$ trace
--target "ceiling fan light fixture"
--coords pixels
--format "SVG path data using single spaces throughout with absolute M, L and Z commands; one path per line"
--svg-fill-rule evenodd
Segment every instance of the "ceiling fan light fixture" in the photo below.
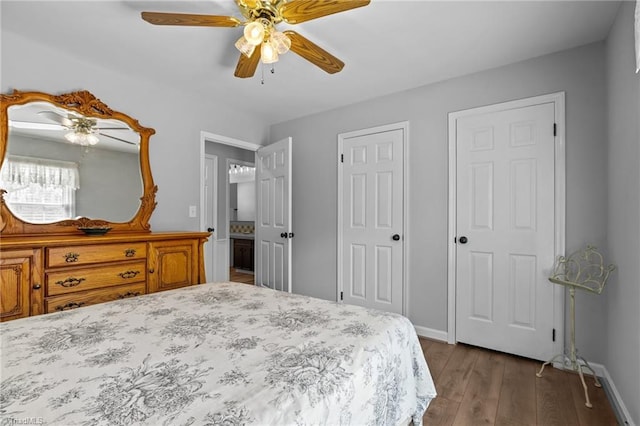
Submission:
M 243 36 L 235 43 L 235 47 L 243 54 L 247 57 L 250 58 L 254 51 L 256 47 L 256 46 L 248 42 L 246 38 Z
M 277 62 L 279 58 L 277 49 L 273 45 L 270 41 L 265 41 L 261 47 L 261 59 L 264 64 L 269 64 Z
M 234 0 L 241 14 L 241 19 L 230 16 L 206 15 L 182 13 L 150 12 L 141 12 L 142 19 L 154 25 L 167 25 L 221 27 L 243 27 L 243 39 L 238 40 L 235 45 L 241 52 L 233 75 L 239 78 L 253 77 L 259 62 L 270 64 L 278 61 L 278 56 L 290 50 L 329 74 L 333 74 L 342 70 L 344 66 L 343 62 L 303 36 L 292 30 L 287 30 L 282 33 L 276 31 L 276 27 L 283 22 L 290 25 L 308 21 L 368 5 L 372 0 Z M 260 48 L 260 57 L 257 51 L 246 46 L 247 43 Z
M 94 145 L 99 142 L 99 138 L 91 133 L 79 132 L 75 131 L 71 131 L 64 136 L 68 141 L 72 143 L 86 146 L 87 145 Z
M 291 41 L 283 32 L 274 31 L 271 35 L 270 39 L 271 43 L 275 48 L 278 54 L 284 54 L 289 51 L 291 45 Z
M 244 29 L 244 37 L 247 42 L 255 46 L 259 45 L 263 42 L 265 33 L 265 27 L 260 21 L 254 21 L 247 24 Z

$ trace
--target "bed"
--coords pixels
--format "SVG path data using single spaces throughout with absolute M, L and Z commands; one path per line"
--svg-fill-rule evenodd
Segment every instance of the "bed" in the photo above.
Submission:
M 398 315 L 235 283 L 210 283 L 62 312 L 0 323 L 2 344 L 0 348 L 1 368 L 0 413 L 2 424 L 103 425 L 211 425 L 224 424 L 331 425 L 368 424 L 372 425 L 421 424 L 423 414 L 436 392 L 415 331 L 407 319 Z

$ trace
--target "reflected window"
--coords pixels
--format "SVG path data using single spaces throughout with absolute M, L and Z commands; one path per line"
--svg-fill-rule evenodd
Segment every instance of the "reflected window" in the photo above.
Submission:
M 7 191 L 4 197 L 5 201 L 13 213 L 29 223 L 48 223 L 75 217 L 75 194 L 79 186 L 79 175 L 77 163 L 31 157 L 7 156 L 0 172 L 0 187 Z

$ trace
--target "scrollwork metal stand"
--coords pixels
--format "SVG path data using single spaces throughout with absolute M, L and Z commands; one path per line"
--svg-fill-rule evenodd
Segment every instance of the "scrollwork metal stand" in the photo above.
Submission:
M 584 358 L 578 355 L 578 351 L 575 342 L 575 290 L 580 289 L 597 294 L 601 294 L 611 272 L 617 268 L 612 263 L 605 268 L 602 255 L 592 246 L 588 246 L 583 250 L 575 252 L 568 257 L 559 256 L 553 274 L 549 279 L 552 283 L 565 286 L 569 289 L 571 326 L 570 333 L 570 352 L 556 355 L 542 365 L 536 376 L 541 378 L 545 367 L 557 361 L 562 360 L 563 368 L 578 372 L 584 390 L 586 407 L 592 408 L 588 393 L 588 389 L 584 377 L 583 370 L 587 370 L 593 375 L 595 387 L 602 387 L 594 370 Z

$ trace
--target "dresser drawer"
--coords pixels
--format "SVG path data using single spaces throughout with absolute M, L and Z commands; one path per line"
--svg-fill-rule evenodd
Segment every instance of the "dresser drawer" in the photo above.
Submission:
M 146 259 L 146 243 L 101 244 L 78 246 L 54 247 L 46 249 L 46 267 L 50 267 L 72 266 L 97 263 L 117 261 L 139 259 Z
M 45 277 L 46 295 L 51 296 L 70 293 L 116 285 L 129 284 L 139 282 L 144 282 L 146 278 L 146 261 L 139 261 L 101 265 L 93 267 L 67 269 L 56 271 L 50 271 L 46 272 Z
M 145 283 L 134 284 L 80 292 L 58 296 L 45 298 L 45 313 L 48 313 L 73 309 L 80 307 L 137 296 L 145 294 Z

